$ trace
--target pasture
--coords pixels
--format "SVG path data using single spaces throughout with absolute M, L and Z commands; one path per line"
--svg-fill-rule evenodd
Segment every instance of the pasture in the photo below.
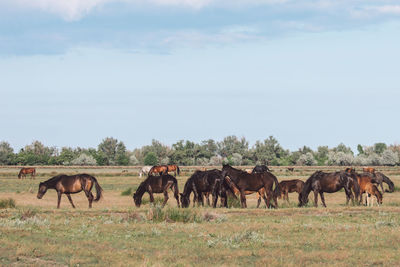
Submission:
M 0 168 L 0 201 L 10 198 L 15 200 L 16 207 L 0 208 L 0 265 L 94 265 L 184 266 L 191 265 L 207 266 L 213 264 L 222 265 L 293 266 L 316 266 L 322 264 L 332 266 L 380 265 L 385 266 L 400 265 L 400 194 L 397 189 L 400 182 L 400 168 L 394 167 L 376 168 L 391 178 L 397 187 L 393 194 L 384 193 L 383 206 L 370 208 L 362 206 L 345 206 L 345 192 L 325 194 L 327 208 L 317 207 L 297 208 L 297 193 L 288 194 L 291 202 L 287 204 L 280 198 L 278 210 L 265 209 L 264 203 L 256 210 L 255 194 L 248 196 L 248 209 L 232 208 L 227 209 L 221 208 L 198 207 L 178 210 L 171 191 L 166 207 L 162 209 L 158 206 L 150 207 L 146 193 L 142 207 L 136 209 L 131 196 L 143 178 L 138 178 L 138 169 L 133 167 L 85 168 L 69 168 L 38 167 L 36 179 L 17 180 L 18 168 Z M 67 197 L 63 195 L 60 209 L 56 210 L 57 198 L 55 190 L 49 190 L 41 200 L 36 198 L 39 182 L 61 173 L 74 174 L 83 172 L 95 176 L 104 190 L 104 199 L 93 203 L 93 208 L 89 210 L 87 199 L 83 192 L 72 196 L 77 209 L 72 209 Z M 304 180 L 317 169 L 331 171 L 345 169 L 341 167 L 296 167 L 293 173 L 282 167 L 271 167 L 272 172 L 281 180 L 298 178 Z M 190 174 L 194 172 L 194 167 L 183 167 L 181 176 L 177 176 L 180 192 Z M 155 196 L 160 199 L 162 195 Z

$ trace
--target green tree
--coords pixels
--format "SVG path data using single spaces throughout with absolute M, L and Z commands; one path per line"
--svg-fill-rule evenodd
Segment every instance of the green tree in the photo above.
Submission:
M 357 147 L 358 155 L 360 155 L 364 154 L 364 150 L 362 145 L 360 144 L 359 143 Z
M 260 163 L 272 165 L 280 165 L 280 160 L 281 160 L 288 156 L 289 153 L 281 147 L 278 141 L 272 136 L 268 137 L 270 138 L 264 140 L 264 142 L 257 141 L 254 147 L 254 152 L 255 160 Z
M 127 154 L 126 148 L 123 142 L 118 140 L 111 137 L 106 137 L 98 146 L 98 152 L 97 157 L 94 157 L 100 166 L 101 165 L 128 165 L 129 163 L 129 158 Z
M 379 155 L 380 155 L 387 149 L 387 145 L 384 143 L 375 143 L 374 146 L 374 152 Z
M 13 149 L 8 142 L 2 141 L 0 144 L 0 165 L 9 165 L 13 163 L 14 159 L 14 151 Z
M 144 164 L 146 165 L 150 165 L 152 166 L 157 165 L 158 160 L 156 154 L 154 152 L 150 152 L 148 153 L 147 153 L 144 159 Z

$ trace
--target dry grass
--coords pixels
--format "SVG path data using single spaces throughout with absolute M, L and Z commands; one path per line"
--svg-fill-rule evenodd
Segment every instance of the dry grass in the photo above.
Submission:
M 276 210 L 256 209 L 255 195 L 249 196 L 249 209 L 230 209 L 190 208 L 183 211 L 176 208 L 176 202 L 171 193 L 166 209 L 160 210 L 153 208 L 147 203 L 138 209 L 133 206 L 132 196 L 121 196 L 121 192 L 129 188 L 135 188 L 141 182 L 137 176 L 120 176 L 117 169 L 89 169 L 84 171 L 96 175 L 105 192 L 105 197 L 89 211 L 86 196 L 81 193 L 72 196 L 78 209 L 72 209 L 66 197 L 62 198 L 61 209 L 56 209 L 56 191 L 49 190 L 41 201 L 36 198 L 37 186 L 40 181 L 50 178 L 50 172 L 57 173 L 67 170 L 48 169 L 36 180 L 20 180 L 6 174 L 10 169 L 0 169 L 0 199 L 14 198 L 16 202 L 16 208 L 0 209 L 0 265 L 33 265 L 37 266 L 72 265 L 154 265 L 158 266 L 173 265 L 204 265 L 313 266 L 321 265 L 342 266 L 376 265 L 395 266 L 400 263 L 400 192 L 384 195 L 384 206 L 372 208 L 345 206 L 345 192 L 325 195 L 328 208 L 299 208 L 295 206 L 297 194 L 290 194 L 291 204 L 280 204 L 282 208 Z M 306 174 L 315 169 L 301 168 L 302 176 L 299 172 L 289 173 L 279 169 L 275 172 L 280 180 L 296 177 L 306 179 Z M 397 175 L 389 175 L 396 184 L 400 183 L 399 169 L 393 168 L 387 171 Z M 182 175 L 178 178 L 180 190 L 188 177 Z

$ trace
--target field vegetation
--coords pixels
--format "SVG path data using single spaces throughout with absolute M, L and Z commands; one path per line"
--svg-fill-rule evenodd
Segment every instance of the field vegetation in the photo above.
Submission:
M 138 178 L 138 167 L 70 167 L 66 168 L 38 167 L 36 179 L 17 180 L 18 167 L 0 168 L 0 265 L 70 266 L 89 265 L 181 266 L 194 265 L 206 266 L 214 264 L 220 265 L 295 266 L 355 266 L 364 265 L 397 266 L 400 261 L 400 194 L 398 190 L 391 194 L 385 193 L 382 206 L 370 208 L 362 206 L 345 206 L 345 193 L 341 192 L 326 195 L 327 208 L 297 207 L 297 193 L 290 194 L 290 203 L 279 202 L 280 208 L 275 210 L 262 208 L 256 209 L 255 195 L 248 196 L 249 209 L 239 209 L 234 201 L 230 200 L 230 208 L 191 207 L 187 209 L 178 209 L 171 193 L 166 208 L 160 208 L 161 195 L 157 196 L 155 205 L 149 204 L 147 194 L 141 208 L 135 208 L 132 199 L 132 194 L 143 178 Z M 87 200 L 83 193 L 71 195 L 77 208 L 73 209 L 64 195 L 60 209 L 56 209 L 56 192 L 50 189 L 41 201 L 36 198 L 38 183 L 60 173 L 74 174 L 83 172 L 96 176 L 104 190 L 104 198 L 89 210 Z M 305 180 L 316 168 L 330 171 L 342 169 L 342 167 L 297 167 L 293 173 L 282 167 L 273 167 L 272 171 L 280 180 L 296 178 Z M 378 169 L 388 175 L 396 185 L 400 185 L 400 167 L 379 167 Z M 189 176 L 197 167 L 184 167 L 178 179 L 180 191 Z

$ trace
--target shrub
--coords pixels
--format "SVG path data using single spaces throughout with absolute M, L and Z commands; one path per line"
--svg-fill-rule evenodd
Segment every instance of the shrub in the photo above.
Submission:
M 340 151 L 338 152 L 330 152 L 328 156 L 328 164 L 330 165 L 347 166 L 352 165 L 352 164 L 354 160 L 354 156 L 351 154 Z
M 196 164 L 201 166 L 205 166 L 209 165 L 209 161 L 210 162 L 207 158 L 201 157 L 203 158 L 199 158 L 196 160 Z
M 397 153 L 389 149 L 386 149 L 382 154 L 382 156 L 381 161 L 383 165 L 393 166 L 397 164 L 399 162 L 399 158 Z
M 210 159 L 209 163 L 211 163 L 209 164 L 213 166 L 217 166 L 221 165 L 223 160 L 221 156 L 212 156 Z
M 153 166 L 157 164 L 158 160 L 156 154 L 152 152 L 148 152 L 150 153 L 147 153 L 144 159 L 144 164 L 147 165 L 151 165 Z
M 138 165 L 139 163 L 139 162 L 135 155 L 131 155 L 129 158 L 129 165 Z
M 2 209 L 11 208 L 15 208 L 16 206 L 15 200 L 11 198 L 7 198 L 9 199 L 4 199 L 0 200 L 0 208 Z
M 97 164 L 96 160 L 90 155 L 88 155 L 84 153 L 82 153 L 75 159 L 71 161 L 71 164 L 74 165 L 89 166 L 93 166 Z
M 129 196 L 133 194 L 132 192 L 132 188 L 130 188 L 126 189 L 126 190 L 121 192 L 121 196 Z
M 314 157 L 312 153 L 310 152 L 305 153 L 307 154 L 302 154 L 298 160 L 297 163 L 298 165 L 313 166 L 317 164 L 317 162 Z

